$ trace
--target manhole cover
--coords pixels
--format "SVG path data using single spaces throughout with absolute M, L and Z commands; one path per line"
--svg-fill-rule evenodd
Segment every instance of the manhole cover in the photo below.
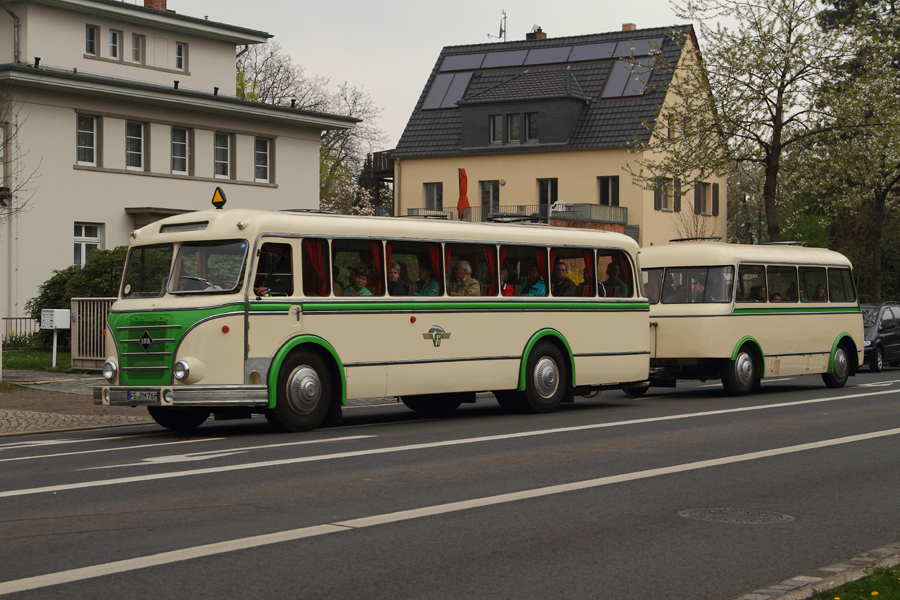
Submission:
M 794 517 L 784 514 L 745 509 L 723 508 L 708 508 L 704 509 L 690 509 L 677 512 L 679 516 L 697 520 L 717 522 L 745 524 L 770 524 L 785 523 L 793 521 Z

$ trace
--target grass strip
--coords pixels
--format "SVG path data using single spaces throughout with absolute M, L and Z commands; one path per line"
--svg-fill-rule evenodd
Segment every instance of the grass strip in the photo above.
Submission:
M 876 567 L 872 569 L 867 569 L 868 576 L 856 581 L 846 583 L 839 587 L 815 592 L 810 598 L 814 600 L 871 600 L 875 597 L 879 600 L 900 600 L 900 564 L 892 567 Z

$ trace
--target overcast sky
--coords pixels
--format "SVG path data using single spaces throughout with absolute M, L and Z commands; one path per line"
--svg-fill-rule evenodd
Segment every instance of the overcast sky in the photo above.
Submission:
M 550 38 L 617 31 L 626 23 L 635 23 L 639 29 L 680 24 L 667 0 L 455 0 L 451 2 L 432 2 L 425 0 L 318 0 L 314 2 L 291 0 L 168 0 L 168 8 L 182 14 L 268 32 L 309 76 L 318 75 L 331 78 L 332 83 L 346 81 L 367 91 L 384 113 L 377 124 L 388 136 L 387 146 L 375 150 L 393 148 L 399 139 L 442 47 L 490 42 L 487 34 L 498 35 L 502 9 L 507 12 L 507 41 L 520 40 L 537 24 Z M 127 0 L 142 5 L 143 0 Z

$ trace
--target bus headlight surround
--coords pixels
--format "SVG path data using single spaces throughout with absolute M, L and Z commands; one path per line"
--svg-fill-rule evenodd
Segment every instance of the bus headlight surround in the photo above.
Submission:
M 866 340 L 868 341 L 864 341 L 864 346 L 867 347 L 871 346 L 871 343 L 873 342 Z
M 107 360 L 104 364 L 102 368 L 102 375 L 107 381 L 112 382 L 115 380 L 117 373 L 117 367 L 116 363 L 112 360 Z
M 173 374 L 176 379 L 180 381 L 184 381 L 189 377 L 190 373 L 190 368 L 187 362 L 183 360 L 178 360 L 175 364 L 173 368 Z

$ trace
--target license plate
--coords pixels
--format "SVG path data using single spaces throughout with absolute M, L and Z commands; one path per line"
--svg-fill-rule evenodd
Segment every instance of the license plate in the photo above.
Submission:
M 159 401 L 159 392 L 155 390 L 153 391 L 127 391 L 127 399 L 134 401 Z

